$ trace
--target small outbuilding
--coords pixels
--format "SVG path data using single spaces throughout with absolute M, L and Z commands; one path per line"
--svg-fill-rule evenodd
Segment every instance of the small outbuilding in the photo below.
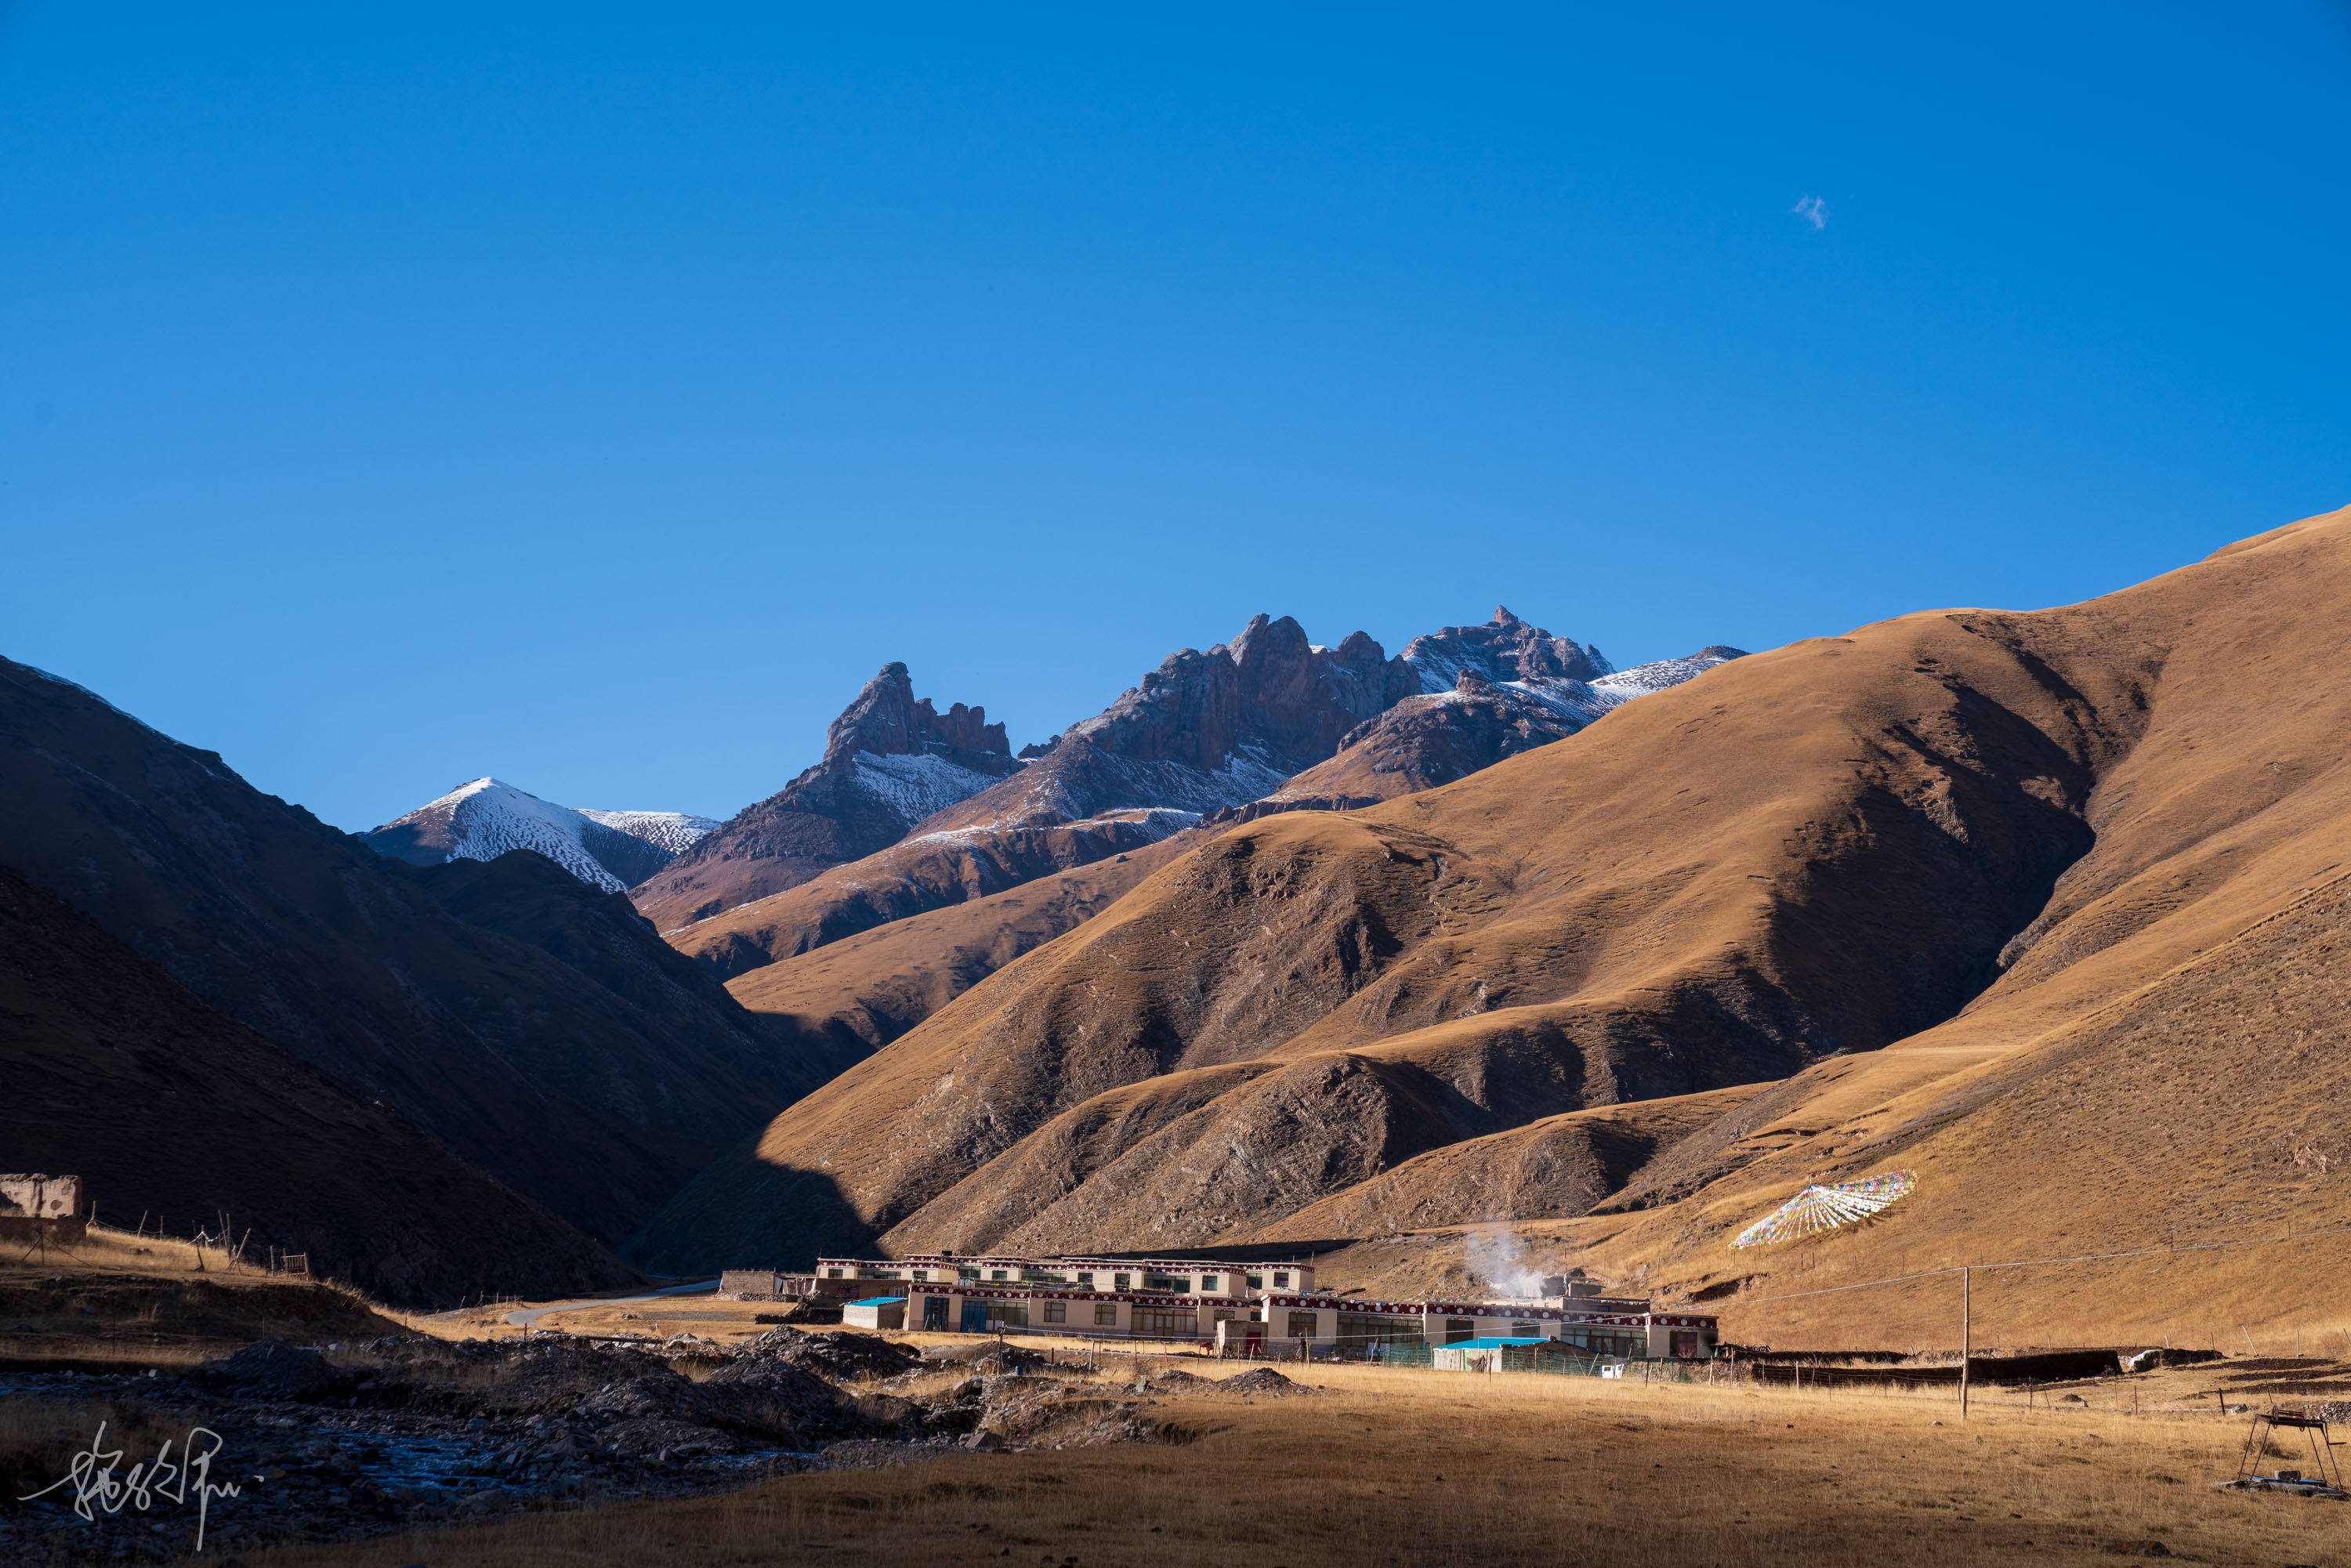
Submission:
M 1543 1337 L 1494 1335 L 1479 1337 L 1436 1348 L 1432 1355 L 1437 1369 L 1478 1372 L 1529 1371 L 1564 1372 L 1592 1359 L 1558 1339 Z
M 847 1302 L 842 1309 L 843 1325 L 880 1330 L 904 1330 L 906 1315 L 906 1297 L 872 1298 Z

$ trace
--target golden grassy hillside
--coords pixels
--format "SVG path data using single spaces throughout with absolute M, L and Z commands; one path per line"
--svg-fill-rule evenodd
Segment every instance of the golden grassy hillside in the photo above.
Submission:
M 1592 1161 L 1618 1189 L 1572 1231 L 1594 1270 L 1707 1291 L 1735 1272 L 1724 1238 L 1808 1179 L 1915 1164 L 1920 1199 L 1850 1240 L 1855 1270 L 1896 1271 L 1905 1235 L 1937 1255 L 2032 1255 L 2171 1228 L 2213 1229 L 2333 1213 L 2343 1155 L 2325 1117 L 2346 1057 L 2329 964 L 2346 852 L 2340 748 L 2351 708 L 2334 632 L 2351 605 L 2351 513 L 2266 534 L 2142 586 L 2058 611 L 1927 612 L 1742 659 L 1452 786 L 1348 815 L 1293 814 L 1254 821 L 1164 867 L 1103 915 L 1008 966 L 772 1124 L 755 1149 L 699 1181 L 703 1240 L 725 1246 L 723 1195 L 818 1183 L 841 1223 L 903 1249 L 1067 1239 L 1152 1246 L 1499 1218 L 1574 1220 L 1593 1184 L 1525 1179 L 1526 1163 L 1599 1108 L 1650 1104 L 1625 1124 L 1670 1128 L 1630 1170 Z M 1771 1082 L 1735 1102 L 1676 1101 Z

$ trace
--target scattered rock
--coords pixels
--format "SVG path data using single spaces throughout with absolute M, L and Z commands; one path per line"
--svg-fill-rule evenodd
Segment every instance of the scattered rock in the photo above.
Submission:
M 1278 1396 L 1312 1393 L 1270 1367 L 1259 1367 L 1249 1372 L 1217 1382 L 1213 1386 L 1224 1392 Z
M 839 1379 L 890 1377 L 899 1375 L 922 1364 L 924 1355 L 912 1348 L 873 1335 L 841 1331 L 813 1333 L 788 1326 L 773 1329 L 738 1348 L 737 1356 L 778 1360 L 827 1377 Z
M 244 1347 L 225 1359 L 204 1364 L 187 1375 L 191 1380 L 252 1398 L 308 1401 L 340 1395 L 355 1381 L 314 1350 L 295 1346 L 277 1338 L 265 1338 Z

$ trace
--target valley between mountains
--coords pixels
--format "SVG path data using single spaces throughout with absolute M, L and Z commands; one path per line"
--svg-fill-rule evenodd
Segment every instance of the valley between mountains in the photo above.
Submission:
M 1271 1245 L 1338 1255 L 1380 1289 L 1468 1286 L 1499 1231 L 1526 1260 L 1723 1312 L 1726 1335 L 1835 1333 L 1828 1309 L 1759 1299 L 1945 1266 L 2349 1226 L 2345 941 L 2351 925 L 2351 696 L 2337 630 L 2351 620 L 2351 511 L 2297 522 L 2105 597 L 2044 612 L 1934 609 L 1758 653 L 1719 645 L 1634 670 L 1505 612 L 1387 650 L 1360 632 L 1326 646 L 1289 618 L 1257 617 L 1228 642 L 1176 652 L 1101 713 L 1019 747 L 982 706 L 921 696 L 906 664 L 886 664 L 833 721 L 816 762 L 729 819 L 556 804 L 486 776 L 364 835 L 340 832 L 57 675 L 0 664 L 0 908 L 10 1063 L 38 1087 L 0 1114 L 26 1166 L 84 1168 L 116 1215 L 236 1213 L 402 1305 L 500 1289 L 547 1293 L 858 1251 L 1148 1251 Z M 2116 1334 L 2200 1320 L 2219 1291 L 2251 1312 L 2351 1262 L 2325 1238 L 2273 1255 L 2187 1252 L 2098 1311 Z M 1918 1195 L 1869 1227 L 1751 1256 L 1727 1240 L 1803 1185 L 1915 1169 Z M 2079 1275 L 2004 1275 L 2003 1307 L 2019 1324 L 2085 1310 Z M 1928 1332 L 1945 1307 L 1924 1288 L 1876 1304 L 1885 1333 Z M 138 1142 L 155 1158 L 104 1164 L 94 1150 Z

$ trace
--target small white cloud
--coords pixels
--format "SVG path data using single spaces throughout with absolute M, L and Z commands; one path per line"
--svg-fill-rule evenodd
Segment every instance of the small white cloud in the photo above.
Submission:
M 1816 231 L 1823 229 L 1827 220 L 1825 202 L 1821 198 L 1808 195 L 1801 199 L 1791 211 L 1795 214 L 1808 221 Z

